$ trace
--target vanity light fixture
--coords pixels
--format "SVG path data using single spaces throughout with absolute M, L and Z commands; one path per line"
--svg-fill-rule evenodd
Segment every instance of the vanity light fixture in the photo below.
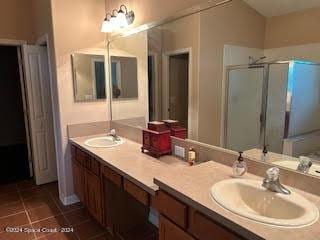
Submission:
M 111 22 L 112 15 L 108 13 L 105 18 L 102 24 L 101 31 L 102 32 L 107 33 L 111 33 L 113 30 L 113 26 Z M 110 16 L 109 18 L 107 17 Z
M 135 18 L 135 15 L 133 11 L 128 11 L 126 6 L 125 5 L 121 5 L 119 9 L 120 10 L 113 9 L 112 14 L 108 13 L 107 13 L 105 18 L 102 24 L 101 31 L 102 32 L 106 33 L 110 33 L 117 30 L 121 28 L 122 29 L 132 24 Z

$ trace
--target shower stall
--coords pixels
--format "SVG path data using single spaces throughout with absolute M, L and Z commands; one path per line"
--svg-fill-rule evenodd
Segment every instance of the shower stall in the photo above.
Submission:
M 268 63 L 232 66 L 227 66 L 225 113 L 224 146 L 226 148 L 238 151 L 244 151 L 268 145 L 269 152 L 283 153 L 283 143 L 285 139 L 320 130 L 320 65 L 315 63 L 303 61 L 291 60 L 293 61 L 280 61 Z

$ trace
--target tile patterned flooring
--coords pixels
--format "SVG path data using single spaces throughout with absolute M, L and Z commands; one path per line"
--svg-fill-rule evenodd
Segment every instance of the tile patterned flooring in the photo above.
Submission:
M 0 240 L 111 240 L 105 229 L 91 217 L 81 203 L 65 206 L 60 201 L 58 195 L 58 188 L 57 183 L 53 183 L 41 186 L 35 186 L 32 180 L 28 180 L 8 185 L 0 185 Z M 55 228 L 60 230 L 73 228 L 73 232 L 46 232 L 46 229 L 50 230 Z M 16 232 L 12 233 L 8 231 L 8 227 L 16 228 L 21 232 Z M 32 231 L 32 229 L 36 230 L 41 229 L 44 231 L 38 232 L 24 232 L 28 230 Z

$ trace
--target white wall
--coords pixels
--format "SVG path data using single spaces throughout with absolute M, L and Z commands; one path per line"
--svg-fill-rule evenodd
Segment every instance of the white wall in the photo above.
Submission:
M 269 62 L 279 60 L 293 60 L 295 59 L 312 61 L 320 63 L 320 43 L 314 43 L 316 44 L 312 44 L 298 45 L 286 47 L 267 49 L 264 50 L 264 55 L 268 58 L 264 61 Z
M 303 64 L 295 63 L 290 65 L 289 77 L 292 82 L 292 99 L 290 117 L 289 137 L 300 135 L 312 132 L 316 130 L 320 130 L 320 66 L 316 65 Z

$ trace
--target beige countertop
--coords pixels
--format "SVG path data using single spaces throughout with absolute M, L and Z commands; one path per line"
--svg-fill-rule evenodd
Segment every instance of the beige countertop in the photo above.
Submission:
M 255 222 L 237 215 L 223 208 L 211 198 L 210 193 L 211 186 L 220 181 L 231 178 L 232 169 L 224 165 L 211 161 L 192 167 L 180 174 L 172 175 L 168 174 L 156 177 L 155 178 L 155 183 L 162 189 L 175 196 L 182 201 L 193 207 L 197 210 L 203 213 L 209 217 L 249 239 L 288 240 L 320 240 L 320 222 L 319 220 L 314 224 L 310 226 L 301 228 L 281 228 Z M 290 187 L 288 188 L 302 195 L 320 208 L 320 197 Z M 262 180 L 262 178 L 246 173 L 245 178 Z
M 159 187 L 216 221 L 230 229 L 249 239 L 292 240 L 320 240 L 320 220 L 311 226 L 300 228 L 281 228 L 258 223 L 234 214 L 223 208 L 213 200 L 210 195 L 210 190 L 213 184 L 225 179 L 231 178 L 232 169 L 224 165 L 211 161 L 190 167 L 187 163 L 176 157 L 172 156 L 163 156 L 159 160 L 145 154 L 141 153 L 141 144 L 129 140 L 124 138 L 125 143 L 119 146 L 111 148 L 94 148 L 86 146 L 84 143 L 89 138 L 105 135 L 97 135 L 69 139 L 71 143 L 77 146 L 129 180 L 130 180 L 151 194 L 155 194 Z M 320 197 L 290 187 L 290 189 L 302 195 L 314 203 L 320 209 Z M 257 179 L 263 180 L 261 178 L 251 174 L 246 174 L 244 178 Z
M 159 160 L 141 152 L 141 144 L 132 141 L 122 137 L 124 144 L 110 148 L 95 148 L 86 146 L 84 143 L 89 138 L 105 136 L 106 135 L 96 135 L 92 136 L 80 137 L 70 139 L 71 143 L 76 145 L 86 152 L 94 157 L 102 163 L 106 165 L 129 180 L 130 180 L 154 196 L 159 187 L 154 182 L 154 178 L 160 176 L 169 172 L 173 172 L 178 169 L 184 170 L 190 168 L 189 164 L 176 157 L 170 156 L 163 156 Z

